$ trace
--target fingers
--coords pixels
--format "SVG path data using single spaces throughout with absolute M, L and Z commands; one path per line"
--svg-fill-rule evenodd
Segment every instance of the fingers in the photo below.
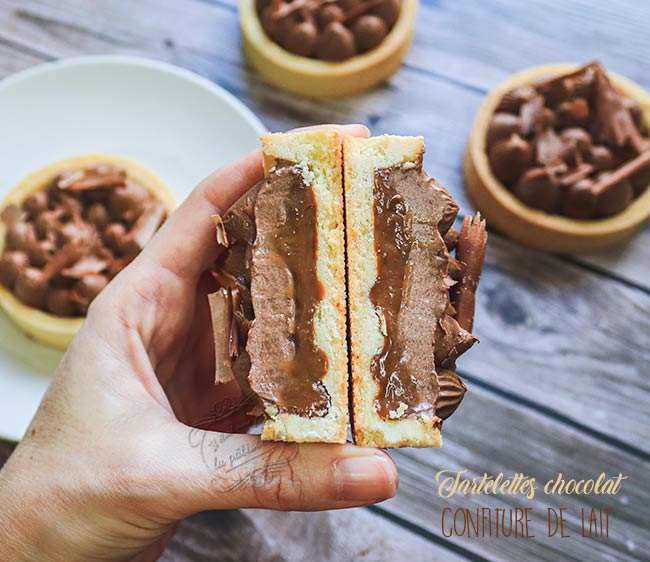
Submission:
M 153 260 L 165 268 L 194 283 L 217 257 L 220 248 L 215 241 L 215 229 L 211 218 L 213 214 L 222 214 L 238 199 L 263 178 L 262 152 L 258 149 L 246 155 L 237 161 L 218 170 L 203 180 L 166 222 L 145 250 L 143 259 Z M 295 130 L 308 130 L 321 128 L 336 129 L 343 135 L 368 137 L 370 133 L 364 125 L 320 125 Z
M 174 428 L 165 430 L 160 452 L 167 458 L 163 464 L 169 472 L 161 476 L 164 482 L 158 482 L 155 489 L 164 489 L 167 496 L 172 498 L 182 517 L 201 510 L 214 509 L 259 508 L 308 511 L 351 507 L 376 503 L 391 497 L 396 493 L 398 482 L 397 470 L 389 456 L 381 450 L 360 448 L 350 444 L 343 445 L 318 443 L 302 444 L 260 441 L 259 436 L 245 435 L 233 435 L 193 429 L 176 422 Z

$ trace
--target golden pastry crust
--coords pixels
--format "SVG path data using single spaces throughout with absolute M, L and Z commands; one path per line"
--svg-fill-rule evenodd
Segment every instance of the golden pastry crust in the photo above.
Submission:
M 425 149 L 422 137 L 405 137 L 385 135 L 366 139 L 346 137 L 344 141 L 345 198 L 348 274 L 348 295 L 352 370 L 353 430 L 356 445 L 368 447 L 441 447 L 441 436 L 438 418 L 427 416 L 396 420 L 383 420 L 373 406 L 379 388 L 370 371 L 371 360 L 382 347 L 384 337 L 381 332 L 379 320 L 370 301 L 370 290 L 377 278 L 377 264 L 374 240 L 373 192 L 375 171 L 407 163 L 419 164 Z
M 73 168 L 90 168 L 103 163 L 107 163 L 126 170 L 128 176 L 134 179 L 158 198 L 167 208 L 168 212 L 172 212 L 176 205 L 172 195 L 167 186 L 148 169 L 140 164 L 129 159 L 112 155 L 92 154 L 67 158 L 44 167 L 28 176 L 9 192 L 0 205 L 1 210 L 12 204 L 20 204 L 32 193 L 45 187 L 47 183 L 64 171 Z M 14 322 L 27 336 L 53 348 L 65 350 L 83 323 L 83 318 L 60 317 L 26 305 L 18 299 L 5 287 L 0 284 L 0 306 Z M 4 248 L 6 227 L 0 220 L 0 256 Z
M 303 132 L 268 134 L 261 137 L 266 174 L 270 171 L 278 160 L 285 160 L 302 165 L 314 190 L 317 206 L 318 245 L 317 250 L 317 273 L 324 289 L 324 296 L 319 306 L 314 325 L 316 345 L 328 356 L 328 370 L 322 381 L 331 398 L 331 406 L 326 416 L 309 418 L 294 414 L 280 413 L 272 414 L 263 426 L 262 439 L 301 442 L 328 442 L 345 443 L 347 434 L 348 406 L 348 380 L 347 357 L 345 274 L 341 137 L 338 132 L 330 130 L 317 130 Z

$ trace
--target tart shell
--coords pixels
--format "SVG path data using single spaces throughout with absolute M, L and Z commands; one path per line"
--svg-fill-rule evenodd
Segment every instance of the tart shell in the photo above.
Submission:
M 96 154 L 72 157 L 50 164 L 31 174 L 10 191 L 0 205 L 1 210 L 12 204 L 20 204 L 32 193 L 44 188 L 50 181 L 64 171 L 71 168 L 88 168 L 100 164 L 107 163 L 126 170 L 127 176 L 138 182 L 163 203 L 170 214 L 176 205 L 172 195 L 167 186 L 148 169 L 140 164 L 122 157 Z M 29 337 L 53 348 L 65 350 L 83 323 L 84 317 L 60 317 L 26 305 L 4 286 L 0 285 L 0 306 L 20 329 Z M 6 227 L 0 220 L 0 256 L 4 250 Z
M 329 62 L 296 55 L 285 50 L 267 36 L 256 13 L 256 0 L 241 0 L 239 9 L 243 48 L 247 59 L 263 78 L 275 86 L 288 92 L 311 98 L 329 98 L 349 96 L 368 90 L 387 79 L 398 70 L 409 51 L 414 31 L 418 0 L 402 0 L 402 7 L 398 20 L 379 46 L 372 50 L 341 62 Z
M 623 242 L 639 230 L 650 214 L 650 188 L 646 190 L 632 202 L 630 206 L 618 214 L 603 219 L 577 220 L 532 209 L 520 201 L 492 174 L 486 151 L 486 132 L 492 116 L 504 94 L 512 89 L 529 84 L 541 79 L 571 72 L 577 69 L 580 65 L 563 63 L 542 66 L 522 71 L 509 78 L 488 95 L 477 115 L 470 136 L 464 160 L 464 174 L 467 187 L 470 196 L 489 224 L 514 240 L 528 247 L 556 254 L 575 254 L 593 252 Z M 642 88 L 628 79 L 613 73 L 608 73 L 610 80 L 622 94 L 637 101 L 641 106 L 646 122 L 650 123 L 650 95 Z

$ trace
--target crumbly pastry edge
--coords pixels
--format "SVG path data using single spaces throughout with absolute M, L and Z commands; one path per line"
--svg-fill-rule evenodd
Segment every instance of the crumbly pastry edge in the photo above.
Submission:
M 286 413 L 273 413 L 265 421 L 262 432 L 262 440 L 302 442 L 322 442 L 345 443 L 348 431 L 348 374 L 347 351 L 343 200 L 341 135 L 335 130 L 315 130 L 286 133 L 271 133 L 261 136 L 265 174 L 270 173 L 278 160 L 287 160 L 301 165 L 306 182 L 313 185 L 317 206 L 318 245 L 317 250 L 317 274 L 324 288 L 324 296 L 318 308 L 314 324 L 316 345 L 328 356 L 328 369 L 322 381 L 331 397 L 330 408 L 325 416 L 312 418 Z
M 370 371 L 371 360 L 381 348 L 383 341 L 379 319 L 371 303 L 369 294 L 377 276 L 377 266 L 374 242 L 374 223 L 373 212 L 375 171 L 398 165 L 417 165 L 421 162 L 425 149 L 422 137 L 410 137 L 387 135 L 364 139 L 351 137 L 344 138 L 344 168 L 348 277 L 348 297 L 351 351 L 353 420 L 352 425 L 356 444 L 365 447 L 441 447 L 440 419 L 428 416 L 383 421 L 373 405 L 379 388 Z

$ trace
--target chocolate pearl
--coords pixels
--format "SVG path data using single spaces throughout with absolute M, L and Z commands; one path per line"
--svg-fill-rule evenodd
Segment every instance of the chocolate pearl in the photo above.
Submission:
M 58 218 L 58 212 L 50 210 L 45 210 L 37 216 L 34 222 L 34 225 L 37 236 L 41 239 L 45 238 L 50 232 L 58 232 L 60 225 Z
M 375 15 L 381 18 L 389 29 L 394 25 L 399 17 L 401 6 L 401 0 L 384 0 L 383 2 L 371 10 L 370 13 Z
M 113 220 L 126 220 L 131 221 L 135 220 L 142 210 L 146 202 L 151 197 L 148 191 L 143 187 L 136 183 L 128 182 L 126 186 L 114 189 L 108 198 L 108 208 Z
M 388 29 L 386 23 L 378 16 L 370 14 L 366 14 L 358 18 L 354 23 L 351 28 L 357 47 L 360 52 L 368 51 L 377 47 L 388 33 Z
M 639 128 L 643 123 L 643 111 L 640 104 L 637 101 L 627 97 L 622 97 L 623 106 L 628 110 L 635 124 Z
M 68 317 L 77 315 L 78 311 L 78 306 L 70 290 L 66 289 L 51 289 L 48 293 L 45 307 L 49 312 L 58 316 Z
M 510 184 L 515 182 L 533 162 L 533 153 L 531 145 L 518 135 L 514 134 L 508 138 L 499 141 L 490 149 L 488 157 L 490 165 L 495 176 L 505 184 Z
M 576 127 L 570 127 L 562 131 L 560 135 L 561 140 L 565 142 L 574 142 L 578 150 L 583 157 L 588 156 L 592 143 L 591 135 L 584 129 Z
M 30 267 L 21 271 L 16 279 L 14 287 L 14 294 L 27 305 L 36 308 L 44 308 L 46 303 L 48 291 L 48 279 L 42 270 Z
M 561 129 L 562 128 L 577 126 L 585 126 L 588 122 L 590 113 L 587 101 L 583 98 L 574 98 L 574 99 L 560 103 L 556 110 L 556 126 Z
M 126 227 L 121 223 L 113 223 L 104 228 L 103 237 L 106 246 L 114 252 L 119 252 L 121 248 L 123 240 L 126 234 Z
M 110 220 L 110 216 L 106 207 L 106 206 L 100 203 L 94 203 L 86 210 L 85 217 L 87 221 L 95 225 L 99 229 L 103 229 L 109 224 Z
M 344 16 L 344 11 L 339 5 L 332 3 L 325 3 L 318 7 L 315 13 L 315 17 L 318 25 L 321 29 L 325 28 L 328 24 L 334 21 L 341 21 Z
M 527 171 L 518 181 L 514 189 L 514 194 L 524 203 L 530 207 L 548 212 L 554 210 L 558 198 L 559 192 L 558 182 L 550 171 L 546 168 L 535 168 Z
M 314 48 L 318 34 L 318 30 L 315 24 L 310 21 L 303 21 L 293 23 L 287 26 L 286 33 L 281 45 L 288 51 L 297 55 L 306 57 L 310 56 Z
M 521 121 L 519 117 L 513 114 L 500 112 L 502 113 L 495 113 L 492 118 L 488 127 L 486 138 L 487 146 L 490 147 L 497 141 L 510 137 L 510 134 L 519 133 L 521 129 Z
M 570 186 L 565 193 L 561 195 L 561 200 L 559 205 L 561 213 L 571 218 L 580 219 L 588 219 L 594 217 L 596 206 L 596 196 L 592 188 L 594 183 L 588 179 L 583 179 Z
M 288 22 L 288 18 L 278 18 L 273 16 L 274 11 L 271 5 L 263 8 L 260 14 L 260 20 L 263 28 L 267 35 L 275 42 L 280 43 L 282 40 L 285 34 Z
M 605 146 L 601 145 L 596 145 L 591 147 L 587 160 L 599 171 L 607 170 L 612 168 L 614 164 L 614 160 L 612 152 Z
M 40 213 L 48 208 L 48 194 L 44 191 L 38 191 L 33 193 L 28 197 L 25 200 L 22 205 L 23 209 L 29 213 L 30 217 L 34 218 Z
M 346 12 L 352 9 L 361 4 L 363 0 L 339 0 L 338 3 L 342 10 Z
M 61 220 L 71 220 L 82 215 L 83 210 L 83 206 L 81 202 L 74 197 L 70 196 L 62 196 L 61 200 L 59 204 L 63 210 L 63 214 L 61 216 Z
M 597 195 L 596 212 L 599 216 L 605 217 L 617 214 L 629 206 L 633 199 L 634 195 L 634 191 L 631 184 L 627 179 L 611 186 Z M 606 173 L 601 174 L 600 179 L 604 178 L 610 174 Z
M 315 49 L 316 56 L 322 60 L 331 61 L 341 61 L 350 58 L 357 53 L 354 36 L 350 30 L 342 24 L 338 22 L 332 22 L 325 27 L 318 38 Z
M 552 109 L 545 107 L 542 110 L 540 117 L 540 124 L 542 128 L 552 128 L 556 126 L 556 120 L 557 122 L 556 113 Z
M 7 229 L 6 240 L 7 247 L 11 249 L 27 251 L 37 238 L 33 224 L 22 220 L 18 220 L 9 225 Z
M 536 94 L 535 89 L 529 86 L 522 86 L 506 93 L 501 100 L 497 108 L 497 112 L 502 112 L 518 114 L 520 109 L 523 104 L 531 100 Z
M 7 288 L 12 289 L 17 278 L 21 271 L 22 271 L 29 267 L 29 257 L 25 252 L 19 251 L 13 251 L 9 252 L 5 252 L 0 260 L 0 283 L 6 286 Z

